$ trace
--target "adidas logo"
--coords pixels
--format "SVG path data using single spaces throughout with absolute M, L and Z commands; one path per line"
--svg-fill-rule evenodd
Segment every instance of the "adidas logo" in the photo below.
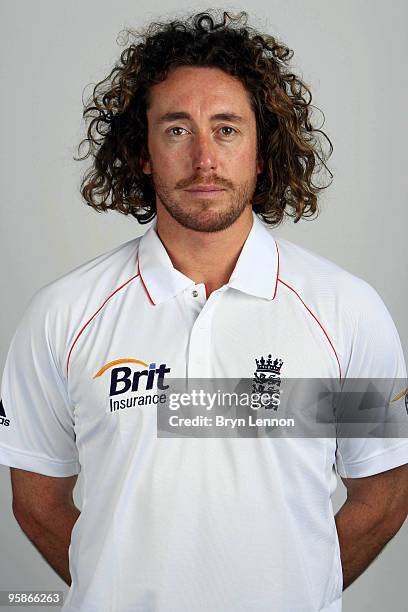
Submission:
M 5 418 L 7 417 L 2 401 L 0 399 L 0 425 L 9 426 L 10 424 L 10 423 L 9 419 Z

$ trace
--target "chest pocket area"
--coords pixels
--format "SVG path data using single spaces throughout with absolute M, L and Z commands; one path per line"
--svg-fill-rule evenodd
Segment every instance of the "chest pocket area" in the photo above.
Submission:
M 153 405 L 127 405 L 123 408 L 120 408 L 115 416 L 117 420 L 117 428 L 120 435 L 125 438 L 131 437 L 133 440 L 142 442 L 145 437 L 151 438 L 152 437 L 156 438 L 157 434 L 157 408 Z

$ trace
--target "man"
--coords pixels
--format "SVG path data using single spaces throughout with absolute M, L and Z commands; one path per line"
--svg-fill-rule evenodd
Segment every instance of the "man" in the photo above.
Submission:
M 270 233 L 261 219 L 276 225 L 286 213 L 301 217 L 316 211 L 316 192 L 311 180 L 317 154 L 302 82 L 285 69 L 289 51 L 274 39 L 235 24 L 226 13 L 220 25 L 207 13 L 181 23 L 153 24 L 140 45 L 130 45 L 110 76 L 109 89 L 95 96 L 85 113 L 93 116 L 86 138 L 95 161 L 81 188 L 86 201 L 97 210 L 114 209 L 153 224 L 145 234 L 85 264 L 37 292 L 12 340 L 3 378 L 2 410 L 7 423 L 0 431 L 0 461 L 12 468 L 13 511 L 22 529 L 70 588 L 64 612 L 205 611 L 341 611 L 341 592 L 361 574 L 402 525 L 408 511 L 408 444 L 404 438 L 306 437 L 158 436 L 157 418 L 165 409 L 160 403 L 171 379 L 251 379 L 254 375 L 304 379 L 407 378 L 400 341 L 388 311 L 372 287 L 332 263 Z M 347 488 L 347 500 L 334 519 L 330 498 L 336 486 L 336 469 Z M 79 471 L 83 478 L 83 506 L 80 512 L 73 503 L 72 493 Z M 394 410 L 405 412 L 401 393 Z

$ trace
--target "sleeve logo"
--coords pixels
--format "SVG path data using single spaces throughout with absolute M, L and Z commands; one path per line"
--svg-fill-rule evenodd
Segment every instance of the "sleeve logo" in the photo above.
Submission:
M 0 401 L 0 425 L 9 426 L 10 424 L 9 418 L 8 420 L 4 407 L 4 406 L 1 400 Z

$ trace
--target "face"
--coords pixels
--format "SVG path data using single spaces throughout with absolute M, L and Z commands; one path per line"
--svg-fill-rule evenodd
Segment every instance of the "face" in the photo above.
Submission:
M 183 227 L 202 232 L 215 232 L 227 228 L 235 222 L 244 211 L 252 208 L 252 198 L 256 185 L 257 175 L 262 169 L 257 160 L 256 141 L 256 119 L 251 107 L 249 95 L 244 86 L 240 81 L 217 68 L 189 67 L 182 66 L 172 71 L 164 81 L 151 87 L 149 107 L 147 111 L 148 127 L 148 159 L 142 161 L 142 171 L 151 176 L 156 194 L 157 214 L 159 219 L 164 210 Z

